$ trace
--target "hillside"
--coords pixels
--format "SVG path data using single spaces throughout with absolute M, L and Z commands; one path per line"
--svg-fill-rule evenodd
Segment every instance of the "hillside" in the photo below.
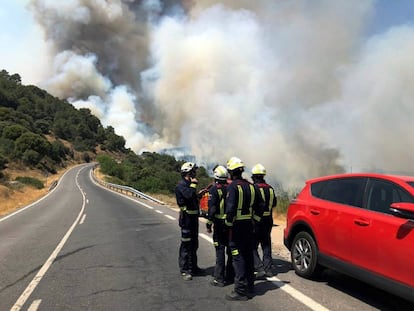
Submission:
M 89 109 L 76 109 L 68 102 L 54 97 L 38 87 L 30 85 L 26 86 L 21 84 L 21 80 L 18 74 L 11 75 L 3 69 L 0 73 L 0 170 L 4 170 L 9 164 L 41 170 L 53 174 L 60 168 L 65 167 L 67 162 L 87 162 L 94 159 L 98 151 L 125 153 L 130 152 L 125 147 L 125 139 L 115 134 L 112 127 L 104 128 L 98 118 L 91 114 Z
M 130 186 L 148 193 L 155 193 L 170 196 L 174 193 L 175 184 L 180 177 L 179 169 L 183 161 L 177 161 L 173 156 L 148 152 L 138 155 L 125 147 L 125 139 L 121 136 L 116 135 L 112 127 L 104 128 L 98 118 L 91 114 L 89 109 L 76 109 L 68 102 L 54 97 L 38 87 L 22 85 L 19 74 L 10 74 L 3 69 L 0 73 L 0 198 L 1 202 L 0 215 L 4 215 L 15 209 L 30 203 L 46 193 L 52 182 L 58 179 L 68 167 L 86 162 L 97 161 L 110 182 Z M 206 186 L 211 180 L 204 168 L 199 168 L 200 187 Z
M 125 138 L 116 135 L 112 127 L 104 128 L 98 118 L 92 115 L 89 109 L 76 109 L 68 102 L 57 98 L 49 94 L 44 90 L 32 85 L 22 85 L 20 76 L 16 74 L 10 74 L 3 69 L 0 74 L 0 215 L 4 215 L 10 211 L 31 202 L 46 193 L 52 182 L 57 179 L 67 168 L 80 163 L 95 161 L 98 154 L 106 154 L 119 160 L 132 152 L 125 148 Z

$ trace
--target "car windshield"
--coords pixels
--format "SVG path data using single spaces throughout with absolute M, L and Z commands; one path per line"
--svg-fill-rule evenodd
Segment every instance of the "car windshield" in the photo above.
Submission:
M 414 181 L 410 181 L 406 183 L 408 184 L 412 187 L 414 188 Z

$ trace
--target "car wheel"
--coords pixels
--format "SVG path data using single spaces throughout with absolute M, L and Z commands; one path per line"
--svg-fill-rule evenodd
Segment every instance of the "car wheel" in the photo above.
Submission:
M 321 268 L 318 264 L 317 259 L 317 248 L 316 243 L 314 239 L 309 233 L 302 231 L 297 234 L 294 239 L 291 248 L 291 259 L 293 267 L 296 273 L 300 276 L 306 278 L 313 278 L 320 274 Z

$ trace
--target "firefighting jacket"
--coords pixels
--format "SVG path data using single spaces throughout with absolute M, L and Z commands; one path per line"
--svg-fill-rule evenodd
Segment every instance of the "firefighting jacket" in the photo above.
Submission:
M 175 189 L 176 198 L 177 204 L 182 212 L 188 215 L 192 215 L 197 216 L 199 215 L 199 205 L 197 196 L 196 189 L 197 184 L 193 183 L 189 181 L 184 178 L 182 178 L 178 183 Z
M 265 208 L 263 213 L 263 217 L 268 217 L 272 215 L 272 208 L 274 208 L 277 204 L 277 198 L 275 194 L 275 192 L 272 186 L 263 181 L 264 182 L 255 183 L 255 184 L 259 190 L 265 204 Z
M 220 220 L 224 222 L 225 218 L 225 201 L 227 190 L 227 183 L 215 183 L 209 190 L 208 211 L 207 215 L 208 225 L 216 221 Z
M 245 221 L 250 221 L 253 219 L 256 221 L 260 221 L 265 208 L 263 198 L 262 198 L 258 189 L 255 185 L 244 179 L 236 179 L 227 187 L 226 206 L 226 226 L 233 226 L 234 222 Z

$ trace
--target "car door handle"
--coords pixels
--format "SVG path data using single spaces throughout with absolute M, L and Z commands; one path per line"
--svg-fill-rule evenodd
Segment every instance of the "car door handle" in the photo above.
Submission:
M 371 223 L 367 220 L 363 219 L 356 219 L 355 218 L 354 223 L 360 226 L 369 226 L 370 224 Z
M 320 213 L 320 211 L 319 210 L 311 209 L 310 212 L 312 215 L 319 215 Z

